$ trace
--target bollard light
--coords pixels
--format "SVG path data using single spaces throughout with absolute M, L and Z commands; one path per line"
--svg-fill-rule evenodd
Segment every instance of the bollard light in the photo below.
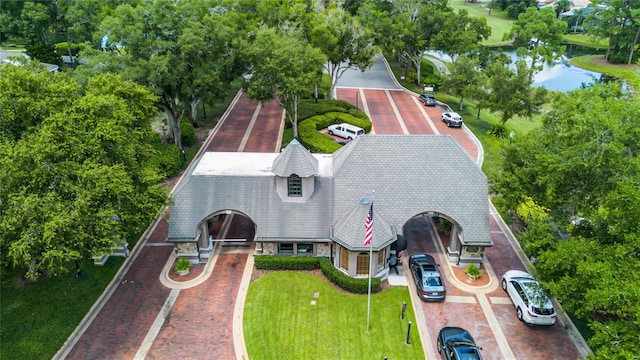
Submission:
M 406 340 L 406 344 L 411 344 L 410 335 L 411 325 L 411 321 L 409 321 L 408 324 L 407 336 Z

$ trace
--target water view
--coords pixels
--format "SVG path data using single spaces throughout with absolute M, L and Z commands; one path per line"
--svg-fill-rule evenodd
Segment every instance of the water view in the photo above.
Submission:
M 569 63 L 567 58 L 563 56 L 560 62 L 554 65 L 544 64 L 543 70 L 535 74 L 532 86 L 543 87 L 549 90 L 564 92 L 565 93 L 577 89 L 581 87 L 590 85 L 600 80 L 603 74 L 579 68 L 574 66 Z M 440 52 L 428 51 L 426 54 L 437 58 L 444 61 L 451 61 L 450 57 Z M 503 52 L 513 60 L 517 58 L 515 50 L 505 51 Z

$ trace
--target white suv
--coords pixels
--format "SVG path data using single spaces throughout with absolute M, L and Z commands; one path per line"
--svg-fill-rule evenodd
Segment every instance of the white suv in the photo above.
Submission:
M 441 120 L 446 123 L 448 127 L 454 126 L 455 127 L 461 127 L 463 122 L 462 118 L 458 113 L 454 112 L 446 112 L 442 114 Z
M 359 136 L 365 135 L 365 131 L 361 128 L 347 123 L 343 123 L 341 124 L 336 124 L 328 126 L 328 134 L 335 135 L 347 139 L 352 140 Z
M 509 270 L 504 275 L 502 279 L 502 288 L 507 292 L 515 307 L 518 319 L 530 325 L 554 325 L 557 315 L 553 307 L 551 300 L 538 283 L 529 273 L 519 270 Z

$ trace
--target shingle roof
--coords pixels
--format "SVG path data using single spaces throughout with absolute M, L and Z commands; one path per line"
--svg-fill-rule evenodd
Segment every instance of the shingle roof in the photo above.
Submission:
M 346 247 L 352 251 L 365 250 L 369 250 L 369 247 L 364 247 L 365 231 L 365 221 L 367 218 L 371 200 L 363 199 L 341 218 L 337 221 L 333 227 L 332 239 L 341 245 Z M 373 218 L 373 235 L 372 244 L 373 250 L 378 251 L 387 246 L 397 239 L 395 231 L 377 212 L 374 205 Z
M 488 188 L 486 176 L 471 157 L 452 137 L 444 135 L 368 135 L 357 138 L 334 154 L 334 181 L 333 222 L 337 221 L 341 215 L 349 211 L 360 198 L 367 197 L 375 190 L 375 210 L 400 233 L 405 222 L 416 215 L 427 212 L 444 214 L 460 224 L 464 231 L 463 243 L 490 244 Z
M 229 209 L 243 213 L 256 223 L 256 241 L 294 240 L 317 241 L 330 239 L 332 228 L 335 240 L 355 247 L 363 242 L 365 214 L 356 214 L 361 198 L 370 198 L 375 189 L 374 247 L 393 239 L 392 231 L 402 232 L 402 226 L 414 216 L 428 212 L 442 214 L 460 224 L 463 229 L 463 243 L 491 245 L 487 178 L 475 162 L 451 136 L 431 135 L 365 135 L 357 138 L 332 155 L 310 154 L 316 162 L 315 190 L 306 203 L 283 202 L 276 192 L 275 180 L 277 176 L 270 170 L 279 154 L 259 154 L 207 153 L 174 195 L 168 237 L 171 242 L 195 238 L 198 224 L 215 213 Z M 219 170 L 213 166 L 226 156 L 246 156 L 242 169 L 230 166 Z M 385 235 L 379 232 L 383 223 L 390 233 Z M 287 174 L 289 161 L 278 173 Z M 300 152 L 301 145 L 295 144 L 292 152 Z M 352 231 L 347 221 L 354 223 Z M 254 170 L 245 168 L 255 166 Z
M 298 140 L 294 139 L 288 145 L 273 162 L 272 171 L 274 174 L 282 177 L 288 177 L 293 174 L 297 174 L 301 177 L 309 177 L 318 173 L 318 160 L 305 148 L 300 144 Z

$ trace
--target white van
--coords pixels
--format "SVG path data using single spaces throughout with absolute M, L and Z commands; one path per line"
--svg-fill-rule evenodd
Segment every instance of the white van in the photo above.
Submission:
M 365 134 L 364 129 L 347 123 L 340 124 L 336 124 L 328 126 L 328 133 L 331 135 L 335 135 L 347 139 L 351 140 L 357 137 Z

